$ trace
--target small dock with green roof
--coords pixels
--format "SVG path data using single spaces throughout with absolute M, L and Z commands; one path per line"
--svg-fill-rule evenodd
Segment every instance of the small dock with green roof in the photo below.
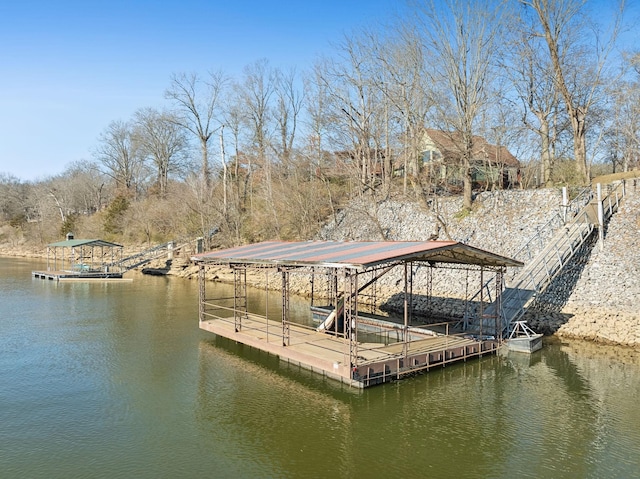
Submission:
M 126 270 L 122 268 L 123 254 L 123 246 L 118 244 L 99 239 L 74 239 L 70 233 L 65 240 L 47 245 L 47 266 L 46 271 L 33 271 L 32 276 L 36 278 L 59 281 L 64 280 L 89 280 L 93 279 L 108 280 L 123 279 L 123 275 Z

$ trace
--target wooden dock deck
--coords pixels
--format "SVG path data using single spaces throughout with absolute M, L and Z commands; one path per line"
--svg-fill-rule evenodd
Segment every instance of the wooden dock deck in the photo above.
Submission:
M 468 337 L 453 335 L 426 336 L 422 339 L 406 342 L 392 343 L 387 345 L 379 343 L 357 343 L 357 366 L 352 367 L 349 361 L 350 345 L 349 340 L 293 323 L 288 324 L 289 341 L 287 345 L 283 344 L 283 328 L 281 322 L 268 320 L 260 316 L 250 315 L 242 320 L 242 328 L 236 332 L 233 318 L 220 318 L 200 322 L 200 328 L 218 335 L 278 356 L 283 360 L 355 387 L 362 388 L 398 379 L 408 374 L 414 373 L 479 356 L 495 353 L 499 346 L 498 341 L 492 340 L 479 341 Z
M 105 281 L 106 280 L 124 280 L 122 272 L 83 271 L 32 271 L 32 276 L 35 278 L 56 281 L 76 281 L 99 280 Z

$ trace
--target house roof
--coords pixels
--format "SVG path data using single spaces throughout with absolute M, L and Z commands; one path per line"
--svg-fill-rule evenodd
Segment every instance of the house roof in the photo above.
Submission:
M 67 240 L 48 244 L 49 247 L 68 247 L 91 246 L 119 247 L 121 248 L 123 247 L 122 245 L 98 239 L 74 239 L 72 240 Z
M 294 242 L 270 241 L 210 252 L 194 256 L 192 260 L 196 262 L 219 264 L 246 264 L 280 266 L 310 266 L 339 267 L 363 270 L 379 265 L 412 261 L 421 261 L 477 265 L 482 266 L 524 266 L 521 262 L 455 241 L 422 241 L 418 242 L 398 241 L 363 242 L 346 242 L 324 241 Z
M 472 151 L 474 160 L 482 160 L 486 159 L 495 164 L 517 167 L 519 164 L 518 160 L 510 153 L 506 147 L 493 145 L 486 141 L 483 137 L 477 136 L 473 136 L 473 146 Z M 427 135 L 435 145 L 446 160 L 457 160 L 460 156 L 463 147 L 461 134 L 458 132 L 450 132 L 433 129 L 424 129 Z

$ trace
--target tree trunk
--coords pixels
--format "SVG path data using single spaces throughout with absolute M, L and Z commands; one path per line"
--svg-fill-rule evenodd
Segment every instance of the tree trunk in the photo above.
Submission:
M 223 213 L 225 220 L 228 219 L 228 213 L 227 190 L 227 177 L 228 177 L 224 146 L 224 139 L 223 134 L 224 130 L 224 126 L 222 126 L 220 132 L 220 148 L 221 160 L 223 168 Z
M 210 183 L 208 161 L 208 150 L 207 145 L 209 139 L 201 138 L 200 142 L 202 158 L 202 177 L 205 187 L 208 187 Z
M 553 157 L 551 149 L 550 128 L 549 122 L 545 115 L 537 111 L 536 114 L 540 123 L 539 134 L 541 142 L 542 181 L 543 185 L 547 183 L 551 180 L 553 169 Z
M 465 209 L 470 210 L 472 207 L 472 180 L 471 169 L 468 158 L 464 160 L 463 174 L 463 205 Z
M 590 180 L 589 168 L 586 155 L 586 131 L 584 117 L 584 115 L 580 108 L 570 109 L 571 117 L 571 121 L 573 132 L 574 154 L 575 155 L 576 169 L 583 183 L 588 184 Z
M 162 198 L 166 198 L 168 179 L 168 174 L 167 165 L 163 163 L 159 168 L 159 176 L 158 180 L 160 191 L 160 195 Z
M 462 151 L 463 183 L 463 205 L 465 209 L 470 210 L 472 206 L 473 199 L 472 194 L 472 187 L 471 160 L 473 153 L 473 136 L 470 125 L 470 122 L 465 122 L 462 135 L 464 146 L 464 151 Z

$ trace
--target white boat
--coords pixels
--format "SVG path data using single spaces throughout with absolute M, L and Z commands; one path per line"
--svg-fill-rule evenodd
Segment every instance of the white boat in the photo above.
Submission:
M 507 347 L 511 351 L 530 353 L 540 350 L 542 347 L 542 340 L 543 334 L 534 332 L 531 328 L 526 325 L 526 321 L 516 321 L 509 337 L 506 342 Z

